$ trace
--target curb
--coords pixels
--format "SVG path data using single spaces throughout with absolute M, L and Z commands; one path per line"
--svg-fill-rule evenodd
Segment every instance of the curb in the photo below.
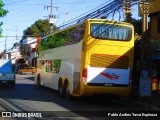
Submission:
M 0 98 L 0 106 L 2 106 L 5 110 L 10 111 L 21 111 L 21 110 L 17 108 L 6 100 L 4 100 Z

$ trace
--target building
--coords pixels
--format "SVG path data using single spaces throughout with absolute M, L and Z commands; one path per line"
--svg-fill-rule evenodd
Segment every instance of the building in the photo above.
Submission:
M 26 65 L 27 64 L 33 67 L 36 67 L 37 59 L 37 51 L 38 41 L 41 39 L 32 37 L 27 37 L 27 38 L 22 40 L 22 53 L 23 57 L 26 61 Z
M 144 5 L 143 3 L 143 7 L 142 6 L 140 3 L 139 6 L 139 16 L 142 16 L 142 8 L 143 8 L 143 10 L 143 11 L 149 9 L 149 10 L 148 14 L 150 19 L 149 24 L 149 38 L 151 41 L 152 58 L 153 60 L 157 59 L 155 60 L 160 60 L 160 9 L 159 4 L 160 6 L 160 0 L 150 0 L 149 5 L 145 4 Z M 146 0 L 142 0 L 144 1 Z
M 151 41 L 152 61 L 152 65 L 153 69 L 156 69 L 160 76 L 160 9 L 159 4 L 160 6 L 160 0 L 153 0 L 150 2 L 149 9 L 149 16 L 150 20 L 149 29 L 149 38 Z
M 154 77 L 159 78 L 156 80 L 160 80 L 160 6 L 159 8 L 160 4 L 160 0 L 150 0 L 149 3 L 150 4 L 140 4 L 139 7 L 140 8 L 139 11 L 139 15 L 142 16 L 142 14 L 141 10 L 143 9 L 143 12 L 147 12 L 148 15 L 150 19 L 149 24 L 149 39 L 151 42 L 151 51 L 152 67 L 152 77 Z M 142 0 L 144 1 L 146 1 L 144 0 Z M 147 1 L 149 0 L 146 0 Z
M 160 6 L 160 0 L 152 0 L 152 2 L 150 4 L 150 15 L 149 13 L 150 21 L 150 26 L 149 26 L 150 28 L 149 33 L 152 45 L 152 51 L 153 49 L 152 54 L 153 59 L 160 60 L 160 9 L 159 4 Z
M 6 59 L 11 59 L 12 64 L 16 64 L 16 63 L 18 60 L 23 58 L 21 54 L 19 48 L 20 50 L 20 45 L 18 44 L 14 45 L 16 46 L 12 46 L 14 47 L 10 49 L 6 52 L 7 53 L 2 56 L 5 56 Z

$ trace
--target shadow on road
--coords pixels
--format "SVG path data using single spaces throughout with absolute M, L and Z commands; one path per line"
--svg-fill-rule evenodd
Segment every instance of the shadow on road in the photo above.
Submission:
M 71 99 L 67 99 L 59 96 L 57 91 L 44 87 L 40 87 L 34 83 L 33 78 L 33 76 L 26 77 L 27 76 L 21 76 L 17 81 L 16 87 L 14 88 L 0 88 L 0 98 L 6 100 L 11 103 L 14 104 L 13 100 L 21 100 L 36 101 L 44 103 L 48 102 L 49 103 L 53 103 L 63 107 L 64 108 L 68 110 L 78 114 L 81 116 L 86 116 L 86 113 L 84 112 L 89 112 L 89 117 L 94 116 L 96 116 L 96 111 L 102 112 L 103 112 L 114 110 L 119 111 L 133 110 L 137 110 L 129 107 L 131 106 L 127 104 L 121 101 L 122 102 L 117 102 L 118 100 L 118 98 L 114 98 L 110 99 L 110 97 L 106 96 L 99 96 L 79 97 L 75 97 Z M 25 77 L 25 81 L 23 78 L 23 77 Z M 97 113 L 98 116 L 98 112 Z

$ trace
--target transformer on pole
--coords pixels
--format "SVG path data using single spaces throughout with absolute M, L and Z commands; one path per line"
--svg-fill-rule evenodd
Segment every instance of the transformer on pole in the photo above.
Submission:
M 50 35 L 53 31 L 53 24 L 57 23 L 56 22 L 56 17 L 57 16 L 53 15 L 53 0 L 51 0 L 51 3 L 50 4 L 52 5 L 48 6 L 44 6 L 47 7 L 47 11 L 49 7 L 51 8 L 50 11 L 49 19 L 50 27 L 50 31 L 49 29 Z M 57 6 L 56 8 L 58 8 Z

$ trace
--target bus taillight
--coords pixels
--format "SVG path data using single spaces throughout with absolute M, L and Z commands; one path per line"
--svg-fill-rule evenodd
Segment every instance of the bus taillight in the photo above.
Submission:
M 87 82 L 87 80 L 88 74 L 87 76 L 88 72 L 88 69 L 86 68 L 84 68 L 82 74 L 82 78 L 83 82 Z

